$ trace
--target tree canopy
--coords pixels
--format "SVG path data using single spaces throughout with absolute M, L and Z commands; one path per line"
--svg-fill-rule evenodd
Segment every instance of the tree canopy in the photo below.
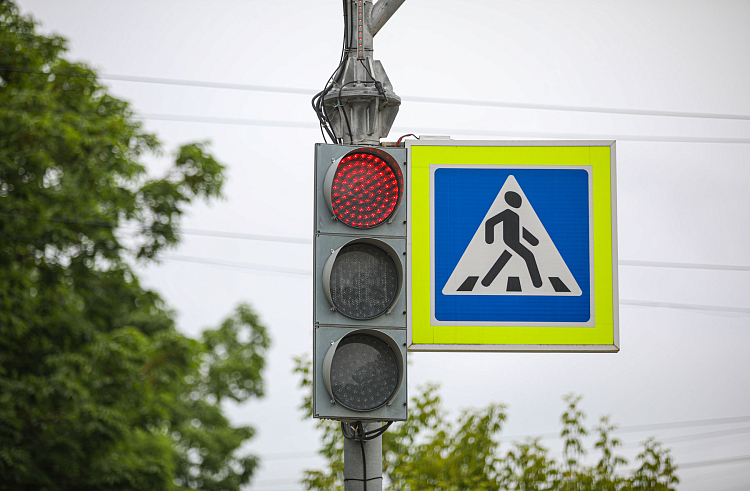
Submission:
M 38 34 L 38 24 L 9 1 L 2 0 L 0 10 L 0 490 L 168 490 L 186 487 L 209 490 L 236 490 L 249 481 L 258 460 L 241 452 L 240 447 L 255 431 L 249 427 L 233 427 L 221 411 L 223 402 L 240 402 L 263 395 L 262 372 L 270 339 L 251 307 L 242 304 L 219 327 L 205 331 L 198 341 L 176 331 L 175 316 L 158 294 L 141 286 L 132 264 L 156 260 L 157 253 L 179 242 L 179 220 L 191 202 L 219 198 L 225 178 L 223 166 L 209 153 L 207 142 L 187 144 L 176 150 L 173 167 L 162 177 L 150 178 L 141 160 L 147 155 L 163 152 L 155 135 L 146 132 L 127 102 L 112 97 L 91 68 L 65 59 L 66 39 Z
M 383 476 L 394 490 L 413 491 L 426 489 L 444 491 L 503 490 L 528 491 L 673 491 L 679 482 L 670 452 L 653 439 L 646 440 L 637 456 L 635 470 L 625 471 L 627 460 L 615 453 L 622 443 L 611 435 L 616 428 L 605 416 L 593 429 L 594 449 L 585 448 L 585 438 L 590 432 L 585 423 L 585 414 L 580 408 L 580 396 L 565 395 L 566 406 L 560 420 L 563 448 L 562 459 L 555 459 L 538 438 L 502 445 L 502 429 L 507 416 L 506 406 L 498 404 L 464 410 L 454 423 L 448 418 L 442 406 L 438 386 L 433 384 L 422 388 L 409 404 L 409 417 L 406 422 L 396 423 L 383 435 Z M 343 437 L 337 421 L 320 420 L 317 424 L 322 436 L 319 454 L 327 461 L 324 469 L 307 470 L 303 484 L 310 490 L 344 490 Z M 300 386 L 307 392 L 300 408 L 306 417 L 312 417 L 310 362 L 304 358 L 297 358 L 295 371 L 301 378 Z M 597 454 L 593 460 L 585 458 L 590 454 Z

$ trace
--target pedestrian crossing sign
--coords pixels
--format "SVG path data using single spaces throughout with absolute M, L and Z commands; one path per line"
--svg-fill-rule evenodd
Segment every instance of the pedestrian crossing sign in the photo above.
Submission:
M 410 188 L 407 192 L 408 222 L 407 279 L 408 347 L 413 351 L 618 351 L 617 304 L 617 273 L 615 221 L 615 144 L 611 141 L 522 142 L 465 142 L 449 140 L 418 140 L 407 143 Z

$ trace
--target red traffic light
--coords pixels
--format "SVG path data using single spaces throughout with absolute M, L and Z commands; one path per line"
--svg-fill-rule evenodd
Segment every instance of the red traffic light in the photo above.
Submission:
M 359 229 L 366 229 L 378 226 L 390 218 L 397 209 L 403 195 L 403 178 L 399 166 L 391 156 L 384 152 L 371 148 L 360 148 L 349 153 L 336 164 L 332 165 L 325 182 L 325 194 L 329 205 L 337 219 L 348 226 Z

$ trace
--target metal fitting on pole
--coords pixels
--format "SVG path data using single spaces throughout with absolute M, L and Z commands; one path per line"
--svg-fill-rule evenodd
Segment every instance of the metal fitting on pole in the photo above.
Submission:
M 371 0 L 347 0 L 346 58 L 333 77 L 333 87 L 324 95 L 323 102 L 326 116 L 330 122 L 335 136 L 346 144 L 379 144 L 380 139 L 387 136 L 398 112 L 401 100 L 395 93 L 381 63 L 373 58 L 373 38 L 406 0 L 379 0 L 374 6 Z

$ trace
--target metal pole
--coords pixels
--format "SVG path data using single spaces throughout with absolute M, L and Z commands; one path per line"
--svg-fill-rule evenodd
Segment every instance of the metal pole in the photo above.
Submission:
M 379 144 L 379 140 L 387 135 L 397 114 L 401 100 L 394 92 L 391 84 L 380 62 L 373 59 L 373 38 L 406 0 L 379 0 L 373 6 L 373 0 L 347 0 L 348 32 L 346 59 L 334 77 L 336 88 L 323 97 L 334 133 L 346 143 Z M 344 451 L 344 465 L 345 491 L 383 491 L 382 467 L 382 435 L 368 440 L 348 437 L 345 432 Z M 380 422 L 370 423 L 357 423 L 359 436 L 382 427 Z
M 382 470 L 382 435 L 371 440 L 359 441 L 346 437 L 344 441 L 344 467 L 345 491 L 382 491 L 383 487 Z M 375 430 L 381 427 L 381 423 L 363 423 L 363 432 Z M 364 461 L 363 458 L 363 448 L 364 444 Z
M 381 0 L 374 4 L 371 11 L 369 26 L 371 35 L 374 37 L 395 12 L 406 0 Z

